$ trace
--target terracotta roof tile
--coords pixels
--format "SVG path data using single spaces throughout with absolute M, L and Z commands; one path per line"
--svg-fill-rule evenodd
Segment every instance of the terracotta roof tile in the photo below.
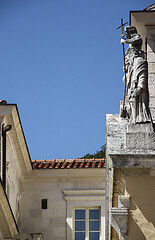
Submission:
M 79 168 L 84 168 L 85 166 L 85 159 L 83 159 L 80 163 Z
M 61 169 L 62 168 L 66 168 L 67 164 L 68 164 L 67 161 L 64 160 L 62 163 Z
M 75 160 L 74 158 L 71 162 L 70 160 L 70 162 L 67 166 L 67 168 L 72 168 L 74 166 Z
M 85 165 L 85 168 L 90 168 L 92 163 L 91 161 L 87 161 Z
M 53 159 L 51 160 L 32 160 L 32 164 L 34 169 L 69 169 L 74 168 L 72 169 L 91 168 L 106 168 L 105 159 Z

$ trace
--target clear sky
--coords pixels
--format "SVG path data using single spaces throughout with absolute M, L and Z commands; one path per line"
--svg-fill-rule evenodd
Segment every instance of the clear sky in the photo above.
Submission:
M 9 103 L 17 103 L 24 131 L 31 157 L 33 159 L 74 158 L 82 157 L 84 154 L 97 152 L 106 141 L 106 114 L 110 114 L 119 113 L 119 103 L 123 98 L 124 87 L 122 82 L 123 70 L 122 46 L 120 44 L 121 30 L 115 30 L 120 24 L 121 17 L 125 21 L 129 21 L 129 10 L 142 10 L 155 2 L 148 0 L 113 0 L 109 1 L 103 0 L 0 0 L 0 77 L 1 81 L 0 94 L 0 98 L 5 100 Z

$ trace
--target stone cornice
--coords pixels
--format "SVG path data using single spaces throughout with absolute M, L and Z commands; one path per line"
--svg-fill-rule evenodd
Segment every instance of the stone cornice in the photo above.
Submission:
M 66 178 L 64 179 L 73 178 L 78 178 L 82 179 L 89 178 L 93 179 L 94 178 L 105 178 L 106 173 L 106 169 L 104 168 L 88 168 L 86 169 L 33 169 L 27 178 L 27 180 L 37 179 L 39 178 L 40 180 L 47 179 L 61 179 Z
M 140 22 L 145 24 L 148 23 L 152 23 L 154 26 L 155 11 L 130 11 L 130 16 L 135 18 L 136 20 L 136 22 Z
M 63 191 L 66 196 L 64 198 L 65 200 L 70 201 L 100 201 L 105 200 L 105 190 L 65 190 Z
M 63 191 L 65 195 L 69 196 L 72 195 L 105 195 L 105 191 L 107 191 L 102 189 L 100 190 L 65 190 Z

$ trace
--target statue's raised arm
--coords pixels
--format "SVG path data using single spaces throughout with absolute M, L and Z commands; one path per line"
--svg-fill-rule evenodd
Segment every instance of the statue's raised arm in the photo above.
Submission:
M 141 50 L 142 44 L 142 39 L 141 37 L 137 32 L 136 28 L 132 26 L 127 26 L 125 29 L 125 31 L 126 39 L 121 39 L 121 43 L 125 43 L 130 44 L 134 47 L 140 50 Z
M 133 26 L 126 26 L 125 31 L 126 39 L 121 39 L 121 43 L 125 43 L 130 45 L 129 46 L 125 54 L 125 67 L 124 71 L 126 72 L 126 91 L 125 104 L 126 116 L 128 116 L 130 123 L 134 123 L 150 122 L 149 106 L 148 83 L 148 77 L 147 62 L 144 58 L 144 53 L 141 49 L 142 45 L 142 38 L 137 32 L 136 28 Z

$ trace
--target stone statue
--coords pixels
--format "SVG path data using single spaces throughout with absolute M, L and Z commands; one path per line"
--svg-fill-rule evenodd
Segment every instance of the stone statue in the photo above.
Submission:
M 126 43 L 130 45 L 129 46 L 125 54 L 125 65 L 124 69 L 125 73 L 123 80 L 125 83 L 126 89 L 126 93 L 124 107 L 125 111 L 130 123 L 137 123 L 150 122 L 149 100 L 148 87 L 148 77 L 147 62 L 144 57 L 144 53 L 141 49 L 142 45 L 142 38 L 137 32 L 136 28 L 132 26 L 127 26 L 126 28 L 125 26 L 125 31 L 126 39 L 121 39 L 122 44 Z

